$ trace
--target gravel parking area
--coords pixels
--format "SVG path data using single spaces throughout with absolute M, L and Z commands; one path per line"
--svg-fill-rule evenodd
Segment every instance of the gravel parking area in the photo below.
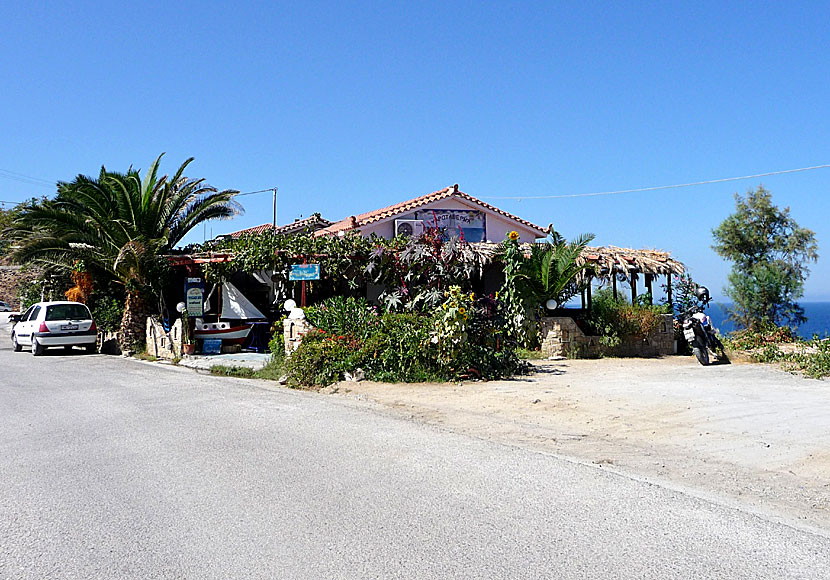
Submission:
M 669 357 L 661 359 L 619 359 L 538 361 L 535 374 L 513 380 L 445 385 L 431 384 L 397 385 L 370 383 L 340 383 L 326 391 L 374 402 L 389 412 L 479 437 L 551 452 L 600 465 L 746 508 L 789 522 L 830 531 L 830 383 L 802 378 L 768 365 L 737 364 L 702 367 L 692 357 Z

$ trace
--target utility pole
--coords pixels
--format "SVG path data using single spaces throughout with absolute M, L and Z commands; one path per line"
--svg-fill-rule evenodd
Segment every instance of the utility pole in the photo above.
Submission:
M 279 188 L 273 187 L 273 222 L 272 224 L 274 232 L 276 232 L 277 220 L 277 189 Z

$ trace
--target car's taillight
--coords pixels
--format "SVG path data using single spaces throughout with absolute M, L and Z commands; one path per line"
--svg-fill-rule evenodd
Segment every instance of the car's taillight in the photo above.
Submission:
M 45 322 L 42 322 L 39 328 L 39 330 L 38 332 L 42 333 L 46 333 L 50 332 Z
M 97 327 L 95 321 L 93 320 L 89 330 L 91 331 L 89 332 L 97 332 Z

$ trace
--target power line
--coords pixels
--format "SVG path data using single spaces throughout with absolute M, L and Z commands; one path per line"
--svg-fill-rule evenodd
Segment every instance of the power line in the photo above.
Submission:
M 271 188 L 249 192 L 239 193 L 234 196 L 237 197 L 255 194 L 267 192 L 273 192 L 275 188 Z
M 532 196 L 482 196 L 483 199 L 511 199 L 515 200 L 532 199 L 554 199 L 614 195 L 628 193 L 653 191 L 727 182 L 777 175 L 815 170 L 830 167 L 830 164 L 824 164 L 815 166 L 793 169 L 769 172 L 737 177 L 732 177 L 678 184 L 631 189 L 577 194 Z
M 0 177 L 20 182 L 25 184 L 43 187 L 55 187 L 56 182 L 54 182 L 3 169 L 0 169 Z

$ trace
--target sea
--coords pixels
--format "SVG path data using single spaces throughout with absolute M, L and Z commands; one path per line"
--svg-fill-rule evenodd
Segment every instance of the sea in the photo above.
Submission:
M 822 338 L 830 336 L 830 302 L 799 302 L 800 306 L 804 309 L 807 321 L 795 329 L 799 337 L 806 339 L 810 339 L 817 335 Z M 734 324 L 727 320 L 727 309 L 729 304 L 718 303 L 712 302 L 705 311 L 711 318 L 713 326 L 724 335 L 736 329 Z

